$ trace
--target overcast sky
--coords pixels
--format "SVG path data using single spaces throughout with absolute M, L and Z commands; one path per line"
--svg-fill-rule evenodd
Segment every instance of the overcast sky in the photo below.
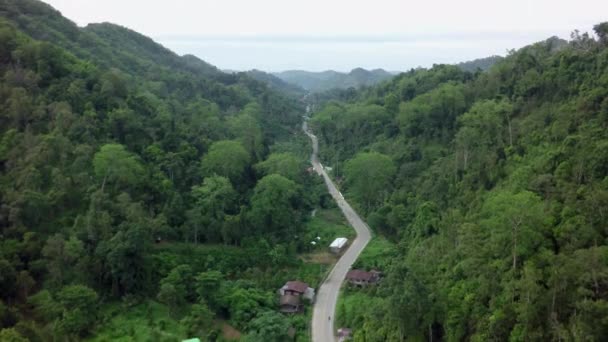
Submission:
M 110 22 L 122 25 L 149 36 L 180 54 L 191 53 L 223 69 L 246 70 L 254 68 L 269 71 L 292 69 L 319 70 L 331 69 L 345 71 L 357 67 L 401 70 L 438 63 L 453 63 L 496 54 L 504 55 L 508 49 L 517 48 L 553 35 L 567 38 L 572 30 L 591 31 L 593 24 L 608 20 L 608 0 L 503 0 L 499 1 L 489 0 L 371 0 L 367 1 L 351 0 L 150 0 L 44 0 L 80 26 L 97 22 Z

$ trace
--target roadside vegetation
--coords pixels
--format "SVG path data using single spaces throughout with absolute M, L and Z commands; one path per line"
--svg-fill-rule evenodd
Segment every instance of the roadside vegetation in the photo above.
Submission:
M 345 292 L 341 301 L 340 322 L 354 329 L 355 341 L 447 340 L 454 341 L 603 340 L 608 334 L 604 318 L 608 316 L 608 277 L 607 216 L 603 212 L 608 202 L 608 129 L 608 23 L 595 25 L 595 36 L 575 31 L 569 42 L 554 37 L 509 53 L 486 71 L 466 72 L 455 66 L 437 65 L 430 69 L 410 70 L 376 87 L 350 92 L 337 92 L 335 98 L 319 96 L 310 124 L 321 143 L 321 160 L 333 168 L 334 178 L 342 180 L 342 191 L 366 218 L 375 233 L 393 244 L 393 253 L 374 252 L 372 245 L 359 262 L 360 266 L 380 266 L 386 275 L 377 288 Z

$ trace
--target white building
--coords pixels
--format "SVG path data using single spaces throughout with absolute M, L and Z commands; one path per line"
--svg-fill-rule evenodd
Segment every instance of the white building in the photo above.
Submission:
M 344 237 L 341 237 L 337 238 L 331 243 L 329 247 L 331 252 L 337 254 L 341 253 L 345 248 L 347 246 L 348 240 L 348 239 Z

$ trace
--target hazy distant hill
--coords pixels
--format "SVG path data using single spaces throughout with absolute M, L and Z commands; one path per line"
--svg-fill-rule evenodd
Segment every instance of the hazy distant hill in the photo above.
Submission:
M 251 77 L 259 81 L 264 82 L 271 88 L 275 90 L 283 93 L 288 95 L 297 96 L 303 96 L 306 92 L 306 90 L 300 86 L 293 83 L 289 83 L 274 75 L 269 73 L 254 69 L 249 71 L 245 72 L 247 74 Z
M 300 86 L 308 91 L 315 92 L 323 91 L 335 88 L 339 88 L 344 89 L 352 87 L 357 88 L 363 86 L 367 86 L 376 84 L 393 76 L 394 75 L 382 69 L 366 70 L 361 68 L 357 68 L 348 73 L 337 72 L 332 70 L 320 72 L 313 72 L 298 70 L 291 70 L 273 74 L 284 81 Z
M 500 56 L 499 56 L 491 56 L 477 59 L 456 64 L 457 67 L 464 71 L 474 72 L 479 69 L 483 71 L 487 70 L 491 67 L 496 63 L 505 58 Z

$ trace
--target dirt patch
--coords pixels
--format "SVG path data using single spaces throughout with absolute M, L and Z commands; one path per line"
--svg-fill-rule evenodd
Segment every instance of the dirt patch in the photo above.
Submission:
M 328 252 L 324 251 L 325 252 L 319 252 L 302 255 L 300 258 L 305 262 L 308 263 L 320 264 L 327 265 L 332 264 L 336 262 L 336 257 L 332 254 Z
M 222 333 L 223 337 L 227 340 L 240 340 L 241 336 L 241 332 L 236 329 L 227 323 L 222 321 L 221 325 Z

